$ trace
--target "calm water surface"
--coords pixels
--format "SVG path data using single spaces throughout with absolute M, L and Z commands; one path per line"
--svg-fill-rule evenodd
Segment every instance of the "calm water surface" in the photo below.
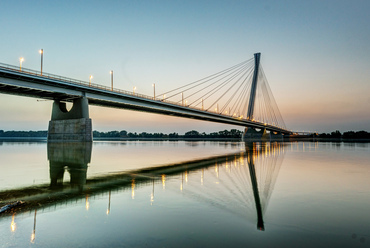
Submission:
M 0 247 L 312 247 L 370 247 L 370 143 L 316 143 L 308 142 L 247 144 L 239 142 L 146 142 L 142 141 L 96 142 L 92 144 L 63 144 L 39 142 L 0 142 L 0 206 L 20 199 L 26 203 L 14 213 L 0 214 Z

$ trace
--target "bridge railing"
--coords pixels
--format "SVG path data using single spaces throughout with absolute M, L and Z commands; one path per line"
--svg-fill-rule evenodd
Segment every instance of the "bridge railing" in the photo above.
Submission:
M 182 103 L 166 100 L 168 99 L 162 99 L 155 97 L 149 96 L 120 89 L 110 87 L 99 84 L 89 82 L 70 78 L 49 73 L 43 72 L 41 75 L 41 71 L 34 70 L 17 66 L 10 65 L 2 63 L 0 63 L 0 68 L 2 68 L 19 73 L 22 73 L 46 78 L 56 80 L 62 81 L 73 84 L 80 85 L 87 87 L 90 87 L 116 93 L 133 96 L 146 99 L 163 102 L 178 106 L 181 106 L 201 111 L 210 112 L 227 117 L 237 119 L 244 119 L 244 118 L 226 114 L 220 113 L 217 111 L 208 111 L 201 108 L 188 105 L 183 105 Z M 250 120 L 258 123 L 263 123 L 262 121 L 254 120 Z M 273 124 L 267 124 L 270 125 L 276 126 Z
M 89 82 L 70 78 L 49 73 L 47 73 L 43 72 L 41 75 L 41 71 L 34 70 L 30 69 L 6 64 L 2 63 L 0 63 L 0 68 L 2 68 L 20 73 L 23 73 L 36 76 L 43 77 L 50 79 L 58 80 L 70 83 L 99 89 L 123 94 L 147 99 L 151 100 L 160 101 L 172 104 L 179 106 L 184 106 L 178 102 L 170 101 L 166 99 L 161 99 L 157 97 L 154 97 L 145 95 L 131 91 L 128 91 L 120 89 L 110 87 L 99 84 Z M 188 107 L 199 110 L 203 109 L 191 106 L 186 105 L 188 106 L 185 107 Z

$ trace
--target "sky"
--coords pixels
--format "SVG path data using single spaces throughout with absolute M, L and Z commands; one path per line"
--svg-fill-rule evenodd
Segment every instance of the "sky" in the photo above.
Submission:
M 164 92 L 212 74 L 251 58 L 256 52 L 261 52 L 261 63 L 288 130 L 327 132 L 335 131 L 362 130 L 370 131 L 370 1 L 348 1 L 335 0 L 321 1 L 134 1 L 16 1 L 0 0 L 0 63 L 19 65 L 19 58 L 24 57 L 23 67 L 40 70 L 40 49 L 44 50 L 43 71 L 50 73 L 87 81 L 93 74 L 93 83 L 110 86 L 109 70 L 114 70 L 114 87 L 131 91 L 135 86 L 138 93 L 152 95 L 152 84 L 156 83 L 156 92 Z M 98 131 L 123 130 L 134 132 L 175 132 L 182 133 L 191 130 L 210 132 L 239 127 L 131 111 L 90 106 L 90 116 L 93 121 L 93 129 Z M 50 119 L 52 102 L 38 99 L 0 94 L 0 130 L 46 130 Z

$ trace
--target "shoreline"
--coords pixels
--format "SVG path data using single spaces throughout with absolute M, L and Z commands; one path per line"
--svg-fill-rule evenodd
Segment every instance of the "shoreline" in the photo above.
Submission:
M 124 138 L 106 138 L 98 137 L 93 139 L 93 141 L 218 141 L 241 142 L 241 138 L 185 138 L 181 137 L 177 138 L 146 138 L 142 137 L 132 138 L 128 137 Z M 340 142 L 347 143 L 370 143 L 370 139 L 360 139 L 326 138 L 290 138 L 290 139 L 282 141 L 283 142 L 307 141 L 310 142 L 337 142 L 342 143 Z M 0 142 L 47 142 L 47 137 L 0 137 Z M 259 141 L 252 141 L 255 142 L 261 142 Z M 277 141 L 270 141 L 275 142 Z M 265 142 L 271 142 L 267 141 Z M 67 142 L 69 141 L 64 141 Z

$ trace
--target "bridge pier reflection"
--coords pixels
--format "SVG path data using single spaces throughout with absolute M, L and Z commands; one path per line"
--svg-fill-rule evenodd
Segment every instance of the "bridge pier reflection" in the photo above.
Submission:
M 92 146 L 92 142 L 74 142 L 66 143 L 52 142 L 48 142 L 47 147 L 48 156 L 50 171 L 50 186 L 52 189 L 59 188 L 63 187 L 63 179 L 65 170 L 67 169 L 70 175 L 70 185 L 73 187 L 77 187 L 81 192 L 86 182 L 87 164 L 90 163 L 91 158 Z

